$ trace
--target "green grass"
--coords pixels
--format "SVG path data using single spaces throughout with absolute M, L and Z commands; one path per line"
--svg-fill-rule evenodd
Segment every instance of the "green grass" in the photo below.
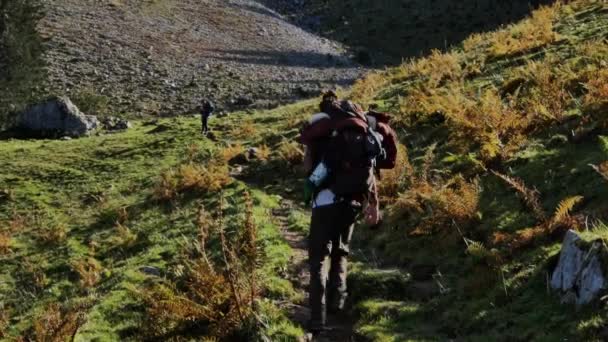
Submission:
M 244 193 L 250 191 L 265 257 L 260 269 L 264 282 L 263 299 L 259 301 L 259 329 L 272 340 L 295 340 L 302 328 L 289 321 L 278 302 L 302 300 L 285 277 L 291 251 L 280 235 L 279 225 L 306 234 L 309 211 L 299 206 L 301 172 L 297 168 L 298 151 L 292 145 L 303 119 L 316 111 L 316 101 L 307 101 L 269 111 L 250 111 L 212 120 L 216 142 L 200 138 L 198 120 L 191 118 L 161 120 L 163 130 L 139 121 L 127 132 L 68 141 L 0 141 L 0 190 L 11 195 L 0 197 L 0 233 L 10 232 L 11 240 L 6 248 L 0 243 L 0 306 L 9 318 L 4 332 L 8 338 L 33 335 L 32 325 L 50 302 L 85 308 L 85 322 L 76 335 L 79 340 L 136 340 L 146 312 L 135 290 L 159 280 L 140 271 L 143 266 L 156 267 L 164 280 L 177 276 L 189 245 L 197 237 L 196 214 L 200 203 L 211 209 L 218 208 L 220 193 L 184 192 L 168 203 L 155 202 L 151 196 L 161 173 L 188 162 L 206 164 L 224 146 L 241 145 L 245 148 L 267 146 L 271 152 L 268 160 L 249 160 L 233 183 L 222 190 L 229 229 L 236 229 L 243 213 Z M 429 174 L 435 179 L 459 175 L 479 185 L 479 199 L 475 215 L 460 226 L 450 222 L 428 235 L 410 235 L 422 218 L 434 218 L 432 210 L 390 221 L 379 230 L 356 229 L 353 251 L 354 263 L 349 281 L 356 333 L 362 338 L 380 341 L 441 341 L 445 340 L 506 341 L 603 340 L 607 311 L 601 305 L 574 310 L 547 289 L 547 275 L 559 254 L 561 234 L 543 236 L 525 248 L 511 248 L 493 242 L 496 233 L 515 234 L 540 223 L 512 188 L 484 168 L 491 168 L 521 179 L 528 187 L 538 189 L 542 210 L 551 216 L 562 199 L 580 194 L 584 199 L 572 212 L 590 218 L 591 231 L 584 234 L 586 238 L 606 237 L 605 221 L 608 185 L 589 165 L 607 161 L 606 138 L 608 132 L 601 113 L 589 116 L 581 101 L 584 91 L 576 94 L 564 120 L 533 127 L 516 151 L 501 160 L 484 159 L 477 144 L 458 146 L 453 124 L 439 115 L 406 112 L 412 88 L 427 82 L 426 75 L 403 75 L 405 68 L 386 70 L 374 90 L 354 100 L 374 103 L 395 114 L 395 127 L 416 171 L 422 169 L 429 147 L 437 143 Z M 471 51 L 459 62 L 466 64 L 483 56 L 485 66 L 461 79 L 467 89 L 501 88 L 530 61 L 559 57 L 562 65 L 585 67 L 590 61 L 581 61 L 576 53 L 583 43 L 606 37 L 607 11 L 599 2 L 583 1 L 580 7 L 566 7 L 555 26 L 563 38 L 538 48 L 487 58 L 485 46 Z M 98 282 L 84 289 L 74 266 L 87 262 L 100 265 Z M 286 203 L 295 204 L 280 220 L 272 215 Z M 568 138 L 579 127 L 594 129 L 579 139 Z M 438 89 L 451 81 L 439 76 Z M 477 241 L 477 254 L 467 245 Z M 5 318 L 0 315 L 0 333 Z M 499 255 L 500 263 L 490 258 Z M 216 244 L 212 253 L 219 254 Z
M 388 70 L 365 82 L 373 89 L 371 96 L 355 89 L 355 101 L 374 102 L 395 115 L 401 140 L 408 148 L 410 162 L 419 170 L 428 147 L 437 142 L 432 174 L 439 178 L 461 174 L 468 179 L 477 179 L 480 190 L 476 216 L 464 225 L 448 224 L 437 232 L 426 236 L 409 235 L 419 222 L 419 215 L 434 215 L 431 210 L 385 225 L 381 231 L 358 230 L 356 237 L 356 257 L 365 267 L 356 268 L 350 278 L 354 297 L 354 312 L 359 318 L 356 331 L 367 339 L 381 341 L 440 341 L 450 339 L 472 341 L 522 341 L 603 340 L 606 311 L 602 304 L 575 310 L 572 306 L 560 304 L 559 296 L 547 289 L 547 278 L 558 255 L 563 232 L 541 236 L 526 248 L 519 250 L 492 243 L 494 233 L 514 234 L 539 223 L 514 190 L 496 176 L 478 167 L 483 164 L 479 146 L 462 144 L 453 134 L 457 133 L 449 117 L 444 121 L 416 108 L 417 98 L 410 96 L 414 88 L 432 89 L 424 75 L 405 74 L 403 70 L 416 70 L 404 67 Z M 539 126 L 529 132 L 515 153 L 498 162 L 486 162 L 485 167 L 519 178 L 529 187 L 538 190 L 542 209 L 550 218 L 561 201 L 571 196 L 583 196 L 584 200 L 573 209 L 591 229 L 583 234 L 587 239 L 606 238 L 602 222 L 606 220 L 605 199 L 608 195 L 608 184 L 589 164 L 597 165 L 608 159 L 605 146 L 606 127 L 603 123 L 603 114 L 594 114 L 582 105 L 583 90 L 569 94 L 574 98 L 563 121 Z M 553 77 L 559 78 L 569 65 L 575 73 L 594 66 L 594 58 L 581 56 L 580 49 L 585 44 L 606 38 L 606 5 L 592 1 L 579 1 L 560 10 L 555 27 L 562 39 L 537 48 L 489 58 L 485 47 L 466 51 L 458 46 L 452 53 L 463 53 L 459 62 L 463 68 L 477 59 L 485 60 L 480 70 L 455 81 L 477 94 L 490 87 L 501 87 L 530 62 L 556 60 Z M 497 266 L 469 255 L 464 238 L 482 243 L 488 251 L 495 247 L 503 260 Z M 429 265 L 436 270 L 429 284 L 406 276 L 420 265 Z M 572 139 L 572 131 L 581 127 L 592 128 L 593 132 L 578 139 Z M 379 275 L 386 269 L 403 276 L 399 282 L 394 275 L 383 279 Z M 429 297 L 419 291 L 418 286 L 429 286 L 437 292 Z M 437 89 L 446 89 L 455 80 L 444 77 Z M 525 100 L 525 94 L 516 99 Z
M 78 331 L 77 340 L 108 340 L 136 339 L 136 332 L 144 316 L 142 301 L 131 291 L 155 279 L 139 271 L 143 266 L 156 267 L 163 278 L 172 275 L 185 248 L 197 235 L 195 221 L 198 202 L 212 209 L 219 200 L 219 193 L 184 194 L 171 203 L 157 203 L 151 198 L 153 188 L 162 172 L 193 158 L 198 162 L 205 162 L 221 144 L 202 139 L 199 134 L 198 119 L 175 119 L 160 122 L 169 128 L 161 133 L 153 133 L 155 127 L 139 122 L 128 132 L 67 141 L 40 140 L 36 141 L 13 140 L 0 142 L 0 188 L 10 190 L 14 198 L 0 203 L 0 229 L 8 230 L 11 222 L 23 218 L 24 224 L 13 229 L 10 252 L 0 255 L 0 303 L 10 316 L 6 337 L 25 335 L 31 336 L 31 325 L 49 302 L 69 303 L 87 302 L 86 322 Z M 280 236 L 276 223 L 270 214 L 280 200 L 280 195 L 250 188 L 247 184 L 237 181 L 223 191 L 227 206 L 224 212 L 230 217 L 237 217 L 242 209 L 242 193 L 251 190 L 254 206 L 254 216 L 264 248 L 265 261 L 261 270 L 269 300 L 284 300 L 296 295 L 290 283 L 279 276 L 287 267 L 291 252 Z M 278 338 L 297 335 L 300 331 L 269 301 L 262 306 L 267 313 L 269 334 Z M 102 267 L 99 283 L 89 288 L 81 288 L 72 263 L 88 257 L 96 259 Z M 65 226 L 65 237 L 56 241 L 44 242 L 40 232 Z M 116 230 L 117 220 L 130 230 L 130 236 L 125 237 Z M 227 141 L 228 131 L 220 127 L 217 134 Z M 38 286 L 31 280 L 41 276 L 45 278 Z

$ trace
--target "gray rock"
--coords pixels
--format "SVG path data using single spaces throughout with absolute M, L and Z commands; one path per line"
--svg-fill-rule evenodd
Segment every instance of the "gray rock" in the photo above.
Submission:
M 257 148 L 253 147 L 252 147 L 250 148 L 249 148 L 247 153 L 248 155 L 248 159 L 252 160 L 253 159 L 257 159 L 259 150 Z
M 95 116 L 85 115 L 75 106 L 69 98 L 65 97 L 60 97 L 31 107 L 17 116 L 15 127 L 30 136 L 36 137 L 41 136 L 61 137 L 65 136 L 74 137 L 80 137 L 88 135 L 93 131 L 98 128 L 99 124 L 98 120 Z
M 160 277 L 161 273 L 159 269 L 157 267 L 149 266 L 143 266 L 139 268 L 139 271 L 143 273 L 148 275 Z
M 101 120 L 104 129 L 109 131 L 128 130 L 126 129 L 132 128 L 132 124 L 128 121 L 124 119 L 115 117 L 107 117 Z
M 583 241 L 576 232 L 569 230 L 564 240 L 558 264 L 553 273 L 550 284 L 553 289 L 558 291 L 562 297 L 562 302 L 573 302 L 578 305 L 582 305 L 590 303 L 599 297 L 602 292 L 608 288 L 608 285 L 603 270 L 602 260 L 607 260 L 604 258 L 608 253 L 608 249 L 602 240 L 597 240 L 590 242 Z

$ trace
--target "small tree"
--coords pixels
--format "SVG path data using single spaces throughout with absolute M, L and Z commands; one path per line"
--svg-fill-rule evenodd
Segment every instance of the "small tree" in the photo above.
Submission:
M 37 30 L 37 25 L 43 15 L 42 7 L 38 0 L 0 0 L 0 95 L 0 128 L 5 127 L 10 119 L 10 114 L 23 107 L 40 95 L 43 80 L 45 75 L 43 59 L 43 41 Z

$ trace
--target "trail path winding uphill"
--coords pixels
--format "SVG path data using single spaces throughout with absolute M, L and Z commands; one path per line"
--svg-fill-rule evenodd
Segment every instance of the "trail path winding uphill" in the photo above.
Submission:
M 308 288 L 310 279 L 308 269 L 307 244 L 306 237 L 301 233 L 292 231 L 288 227 L 288 221 L 289 213 L 294 210 L 295 204 L 287 200 L 282 200 L 281 207 L 273 211 L 273 215 L 280 227 L 282 235 L 293 251 L 288 276 L 295 289 L 301 294 L 302 302 L 285 304 L 286 308 L 289 313 L 291 319 L 306 329 L 309 317 L 308 300 Z M 352 318 L 346 315 L 339 317 L 328 315 L 328 330 L 320 336 L 314 338 L 308 333 L 301 341 L 330 342 L 345 342 L 354 341 L 353 326 Z

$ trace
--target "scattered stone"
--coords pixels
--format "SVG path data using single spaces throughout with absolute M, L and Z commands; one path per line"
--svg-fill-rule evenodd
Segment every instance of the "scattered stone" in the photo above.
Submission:
M 115 131 L 126 130 L 130 128 L 132 128 L 132 124 L 127 120 L 121 118 L 115 117 L 106 117 L 101 120 L 102 125 L 105 130 L 110 131 Z
M 242 96 L 236 98 L 231 101 L 233 105 L 238 106 L 248 106 L 253 104 L 254 103 L 253 99 L 249 97 Z
M 156 268 L 158 267 L 148 266 L 144 266 L 139 268 L 139 271 L 142 273 L 152 276 L 160 277 L 161 274 L 160 269 Z
M 243 173 L 244 169 L 245 168 L 241 165 L 237 165 L 231 170 L 229 174 L 231 177 L 235 177 L 239 176 Z
M 598 298 L 608 288 L 603 270 L 605 266 L 602 262 L 608 255 L 608 249 L 601 239 L 589 242 L 585 241 L 574 230 L 569 230 L 566 234 L 562 247 L 558 263 L 552 275 L 550 284 L 552 288 L 560 294 L 563 303 L 575 303 L 577 306 L 591 303 Z
M 75 106 L 69 98 L 65 97 L 59 97 L 31 107 L 17 116 L 15 128 L 21 132 L 27 137 L 62 137 L 66 136 L 71 137 L 80 137 L 90 135 L 99 125 L 99 121 L 95 116 L 85 115 Z
M 249 160 L 257 159 L 258 158 L 258 154 L 259 150 L 256 148 L 254 147 L 250 147 L 247 152 L 247 156 Z

